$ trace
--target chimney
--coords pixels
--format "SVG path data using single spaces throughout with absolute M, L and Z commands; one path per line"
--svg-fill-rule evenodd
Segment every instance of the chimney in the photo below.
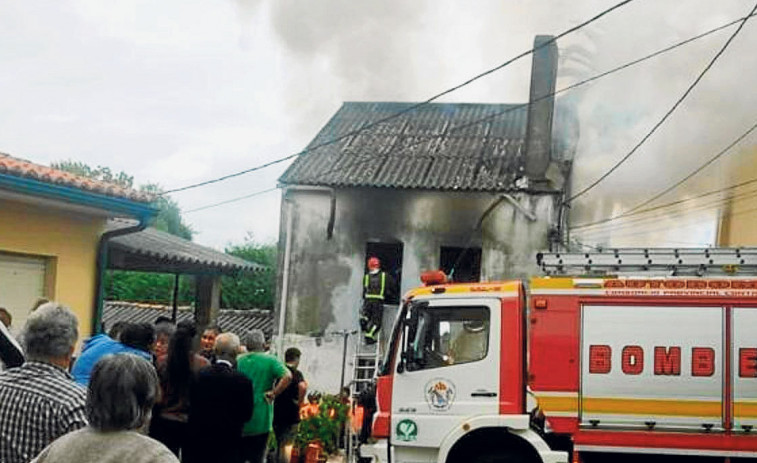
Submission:
M 551 161 L 552 127 L 554 104 L 554 95 L 556 81 L 558 54 L 558 48 L 554 41 L 544 46 L 555 36 L 537 35 L 534 41 L 535 50 L 533 54 L 530 91 L 526 135 L 525 166 L 525 174 L 529 181 L 533 183 L 542 184 L 546 182 L 545 174 Z

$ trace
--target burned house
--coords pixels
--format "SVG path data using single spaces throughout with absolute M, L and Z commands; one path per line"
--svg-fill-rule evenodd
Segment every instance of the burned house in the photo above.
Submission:
M 532 67 L 530 104 L 476 104 L 434 103 L 417 106 L 411 103 L 346 102 L 280 179 L 282 191 L 277 316 L 277 333 L 285 333 L 278 347 L 299 346 L 303 352 L 302 367 L 312 388 L 333 392 L 339 389 L 344 345 L 349 359 L 357 337 L 345 344 L 337 333 L 357 330 L 362 296 L 362 280 L 368 255 L 380 257 L 383 269 L 395 277 L 402 292 L 419 285 L 421 271 L 443 268 L 456 281 L 490 280 L 526 276 L 537 271 L 534 254 L 558 243 L 567 218 L 560 204 L 566 193 L 578 128 L 569 111 L 555 110 L 554 92 L 558 49 L 553 43 L 536 51 Z M 551 37 L 536 37 L 537 45 Z

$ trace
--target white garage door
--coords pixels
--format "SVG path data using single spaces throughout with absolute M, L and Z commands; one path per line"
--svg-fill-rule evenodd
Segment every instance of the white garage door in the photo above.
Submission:
M 17 333 L 23 326 L 33 304 L 44 294 L 46 259 L 33 257 L 24 257 L 5 254 L 0 254 L 0 307 L 6 308 L 13 316 L 12 330 Z

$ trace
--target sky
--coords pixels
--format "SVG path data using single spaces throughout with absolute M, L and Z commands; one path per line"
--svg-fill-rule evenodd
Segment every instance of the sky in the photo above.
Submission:
M 168 190 L 245 169 L 301 151 L 344 101 L 421 101 L 531 48 L 535 34 L 558 34 L 615 3 L 598 0 L 480 0 L 465 3 L 458 0 L 212 0 L 120 0 L 26 0 L 0 4 L 0 151 L 43 164 L 70 159 L 130 173 L 137 183 L 157 182 Z M 757 115 L 757 92 L 752 91 L 757 74 L 757 55 L 751 51 L 757 38 L 757 19 L 750 23 L 681 107 L 650 141 L 612 176 L 574 203 L 574 223 L 583 223 L 620 213 L 700 164 L 750 126 Z M 582 126 L 572 188 L 578 192 L 629 151 L 683 92 L 735 29 L 731 28 L 565 95 L 575 106 Z M 685 2 L 637 0 L 560 42 L 559 88 L 745 15 L 753 5 L 745 0 L 689 0 Z M 184 215 L 199 243 L 221 249 L 250 237 L 262 242 L 278 238 L 280 191 L 275 191 L 241 201 Z M 716 211 L 706 210 L 627 227 L 604 227 L 575 235 L 585 242 L 621 245 L 653 240 L 660 245 L 712 243 Z M 527 102 L 531 59 L 524 59 L 440 100 L 452 102 L 512 103 Z M 171 195 L 185 211 L 275 187 L 288 162 L 231 180 Z M 715 186 L 733 183 L 733 161 L 724 160 L 661 201 L 685 198 Z M 733 157 L 755 154 L 747 148 Z

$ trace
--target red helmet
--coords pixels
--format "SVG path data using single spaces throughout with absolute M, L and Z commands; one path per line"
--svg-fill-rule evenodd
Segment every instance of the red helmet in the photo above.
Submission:
M 378 269 L 380 269 L 380 260 L 376 257 L 370 257 L 367 262 L 367 266 L 369 270 Z

